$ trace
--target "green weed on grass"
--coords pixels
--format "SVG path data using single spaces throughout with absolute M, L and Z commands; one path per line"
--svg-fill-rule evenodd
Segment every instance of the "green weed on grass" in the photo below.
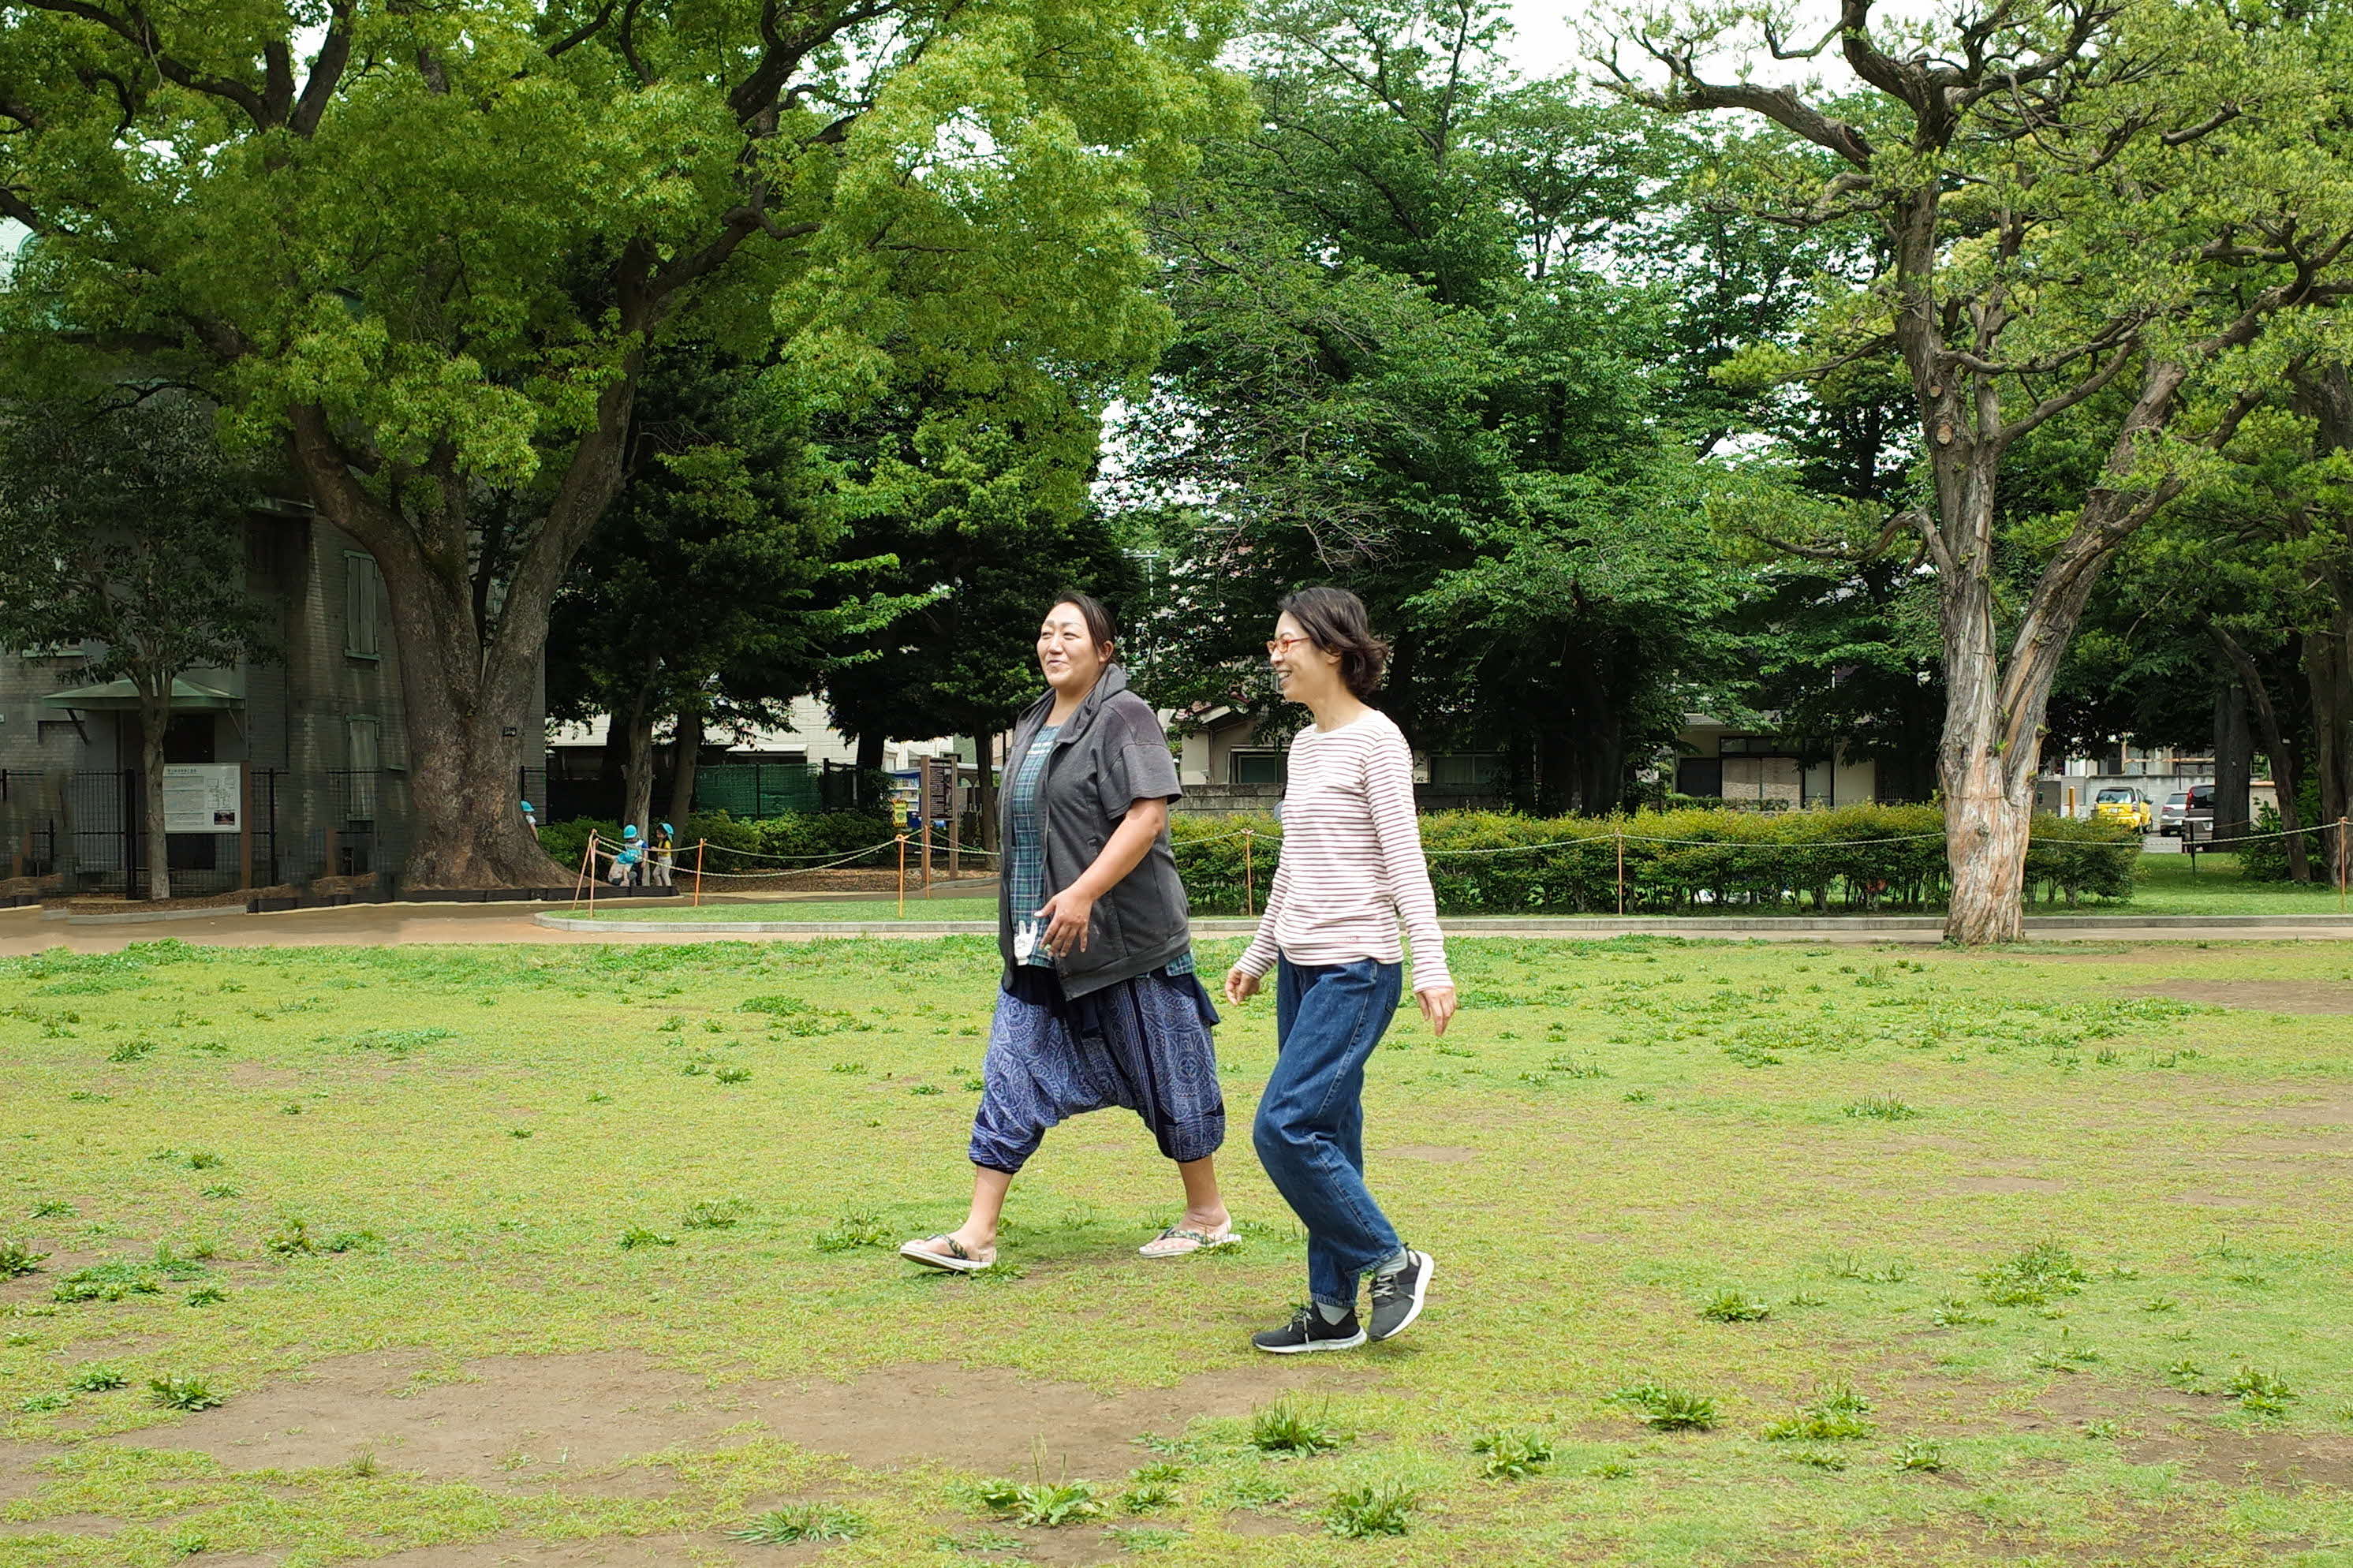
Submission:
M 177 1375 L 168 1375 L 150 1380 L 149 1390 L 152 1402 L 160 1406 L 185 1412 L 196 1412 L 216 1407 L 225 1403 L 225 1397 L 214 1393 L 206 1382 L 200 1378 Z
M 1104 1509 L 1089 1484 L 1083 1481 L 1048 1482 L 1041 1479 L 1025 1483 L 999 1479 L 984 1484 L 975 1495 L 979 1504 L 999 1517 L 1027 1527 L 1061 1527 L 1084 1521 L 1101 1514 Z
M 872 1211 L 860 1209 L 846 1213 L 818 1237 L 816 1244 L 818 1250 L 830 1253 L 863 1248 L 881 1247 L 889 1244 L 891 1233 L 881 1216 Z
M 1640 1420 L 1658 1431 L 1711 1430 L 1717 1422 L 1717 1407 L 1713 1398 L 1692 1392 L 1648 1382 L 1627 1387 L 1609 1396 L 1614 1401 L 1630 1406 Z
M 1328 1420 L 1328 1405 L 1311 1410 L 1301 1402 L 1287 1396 L 1253 1412 L 1249 1433 L 1250 1445 L 1261 1452 L 1287 1455 L 1311 1455 L 1338 1447 L 1345 1438 Z
M 863 1515 L 852 1510 L 823 1504 L 801 1504 L 771 1510 L 757 1515 L 745 1525 L 726 1532 L 730 1539 L 757 1544 L 788 1544 L 803 1542 L 838 1542 L 853 1540 L 865 1533 L 869 1524 Z
M 1479 1434 L 1470 1445 L 1473 1454 L 1482 1456 L 1482 1474 L 1489 1479 L 1523 1479 L 1538 1473 L 1552 1462 L 1555 1453 L 1551 1438 L 1532 1430 L 1507 1428 Z
M 1727 1289 L 1720 1292 L 1699 1309 L 1699 1314 L 1703 1319 L 1721 1322 L 1754 1322 L 1769 1319 L 1772 1310 L 1767 1303 L 1749 1299 L 1737 1289 Z
M 2091 1278 L 2066 1248 L 2046 1239 L 1981 1273 L 1979 1280 L 1989 1300 L 2001 1306 L 2046 1306 L 2056 1297 L 2077 1295 Z
M 2253 1366 L 2241 1366 L 2224 1384 L 2224 1392 L 2236 1400 L 2242 1408 L 2261 1417 L 2278 1418 L 2285 1415 L 2289 1401 L 2295 1398 L 2295 1391 L 2274 1373 Z
M 41 1265 L 51 1254 L 34 1250 L 29 1244 L 13 1240 L 0 1243 L 0 1279 L 21 1278 L 39 1271 Z
M 1346 1539 L 1362 1539 L 1381 1536 L 1402 1536 L 1409 1532 L 1411 1518 L 1420 1500 L 1418 1491 L 1398 1481 L 1377 1481 L 1336 1491 L 1325 1516 L 1329 1532 Z

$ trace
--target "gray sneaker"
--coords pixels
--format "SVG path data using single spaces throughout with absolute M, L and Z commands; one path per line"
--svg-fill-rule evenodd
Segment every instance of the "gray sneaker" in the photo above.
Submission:
M 1421 1312 L 1434 1271 L 1434 1260 L 1425 1253 L 1409 1249 L 1406 1263 L 1397 1270 L 1374 1276 L 1371 1288 L 1371 1321 L 1368 1337 L 1375 1342 L 1392 1338 L 1411 1325 Z

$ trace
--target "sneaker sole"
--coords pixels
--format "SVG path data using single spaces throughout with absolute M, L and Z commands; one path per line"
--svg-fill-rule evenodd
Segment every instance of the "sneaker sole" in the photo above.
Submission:
M 1355 1336 L 1344 1339 L 1329 1339 L 1307 1341 L 1296 1345 L 1276 1347 L 1258 1343 L 1253 1340 L 1254 1348 L 1267 1353 L 1281 1354 L 1291 1354 L 1356 1348 L 1366 1342 L 1367 1335 L 1360 1330 Z
M 1416 1254 L 1421 1260 L 1422 1265 L 1413 1296 L 1411 1307 L 1402 1321 L 1387 1333 L 1372 1336 L 1377 1341 L 1385 1341 L 1402 1333 L 1417 1321 L 1426 1303 L 1429 1288 L 1435 1273 L 1434 1259 L 1426 1254 Z

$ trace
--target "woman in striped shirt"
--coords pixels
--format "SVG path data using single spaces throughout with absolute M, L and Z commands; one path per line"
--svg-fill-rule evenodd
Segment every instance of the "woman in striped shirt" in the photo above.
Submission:
M 1361 1100 L 1366 1064 L 1397 1010 L 1401 984 L 1400 918 L 1412 942 L 1413 993 L 1434 1032 L 1442 1035 L 1456 1005 L 1415 815 L 1409 750 L 1397 724 L 1362 700 L 1379 682 L 1388 650 L 1370 631 L 1362 602 L 1345 590 L 1314 586 L 1285 598 L 1267 655 L 1284 698 L 1309 708 L 1314 721 L 1292 742 L 1282 813 L 1283 841 L 1274 882 L 1256 937 L 1225 979 L 1226 995 L 1238 1005 L 1253 994 L 1269 968 L 1277 966 L 1278 1061 L 1259 1105 L 1253 1140 L 1269 1175 L 1307 1227 L 1310 1300 L 1286 1326 L 1254 1335 L 1256 1347 L 1276 1354 L 1351 1347 L 1399 1333 L 1419 1315 L 1435 1267 L 1430 1256 L 1405 1246 L 1364 1183 Z M 1359 1281 L 1372 1274 L 1370 1334 L 1356 1314 Z

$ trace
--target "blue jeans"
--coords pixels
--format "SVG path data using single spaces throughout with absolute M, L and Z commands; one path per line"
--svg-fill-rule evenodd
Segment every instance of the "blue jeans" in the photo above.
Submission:
M 1285 959 L 1279 962 L 1276 995 L 1279 1059 L 1263 1092 L 1252 1136 L 1264 1169 L 1308 1230 L 1309 1289 L 1314 1302 L 1334 1308 L 1354 1307 L 1362 1274 L 1401 1255 L 1402 1243 L 1363 1181 L 1361 1098 L 1366 1063 L 1391 1021 L 1401 994 L 1401 965 L 1367 960 L 1335 965 L 1297 965 Z

